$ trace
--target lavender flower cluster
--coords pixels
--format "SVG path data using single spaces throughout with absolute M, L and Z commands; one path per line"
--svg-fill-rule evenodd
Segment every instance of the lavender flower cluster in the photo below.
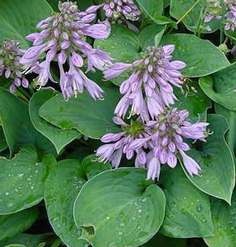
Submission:
M 198 163 L 185 153 L 191 148 L 186 140 L 198 141 L 196 140 L 204 141 L 207 136 L 207 129 L 208 123 L 203 122 L 191 123 L 188 119 L 189 114 L 187 110 L 181 110 L 171 107 L 175 102 L 176 98 L 174 91 L 173 86 L 181 87 L 183 83 L 183 78 L 181 71 L 186 65 L 183 61 L 172 60 L 172 54 L 175 48 L 173 45 L 166 45 L 162 47 L 151 47 L 143 54 L 142 58 L 130 64 L 122 63 L 116 63 L 112 65 L 104 71 L 105 79 L 109 80 L 117 77 L 127 70 L 131 70 L 131 76 L 120 85 L 120 92 L 122 96 L 115 110 L 114 122 L 121 127 L 122 131 L 119 133 L 110 133 L 105 135 L 100 139 L 104 143 L 97 151 L 97 155 L 102 162 L 110 162 L 116 168 L 120 165 L 123 153 L 128 160 L 135 158 L 135 167 L 148 168 L 147 179 L 158 179 L 162 165 L 167 165 L 172 168 L 176 167 L 178 159 L 181 159 L 187 171 L 191 176 L 198 175 L 201 169 Z M 129 125 L 126 121 L 129 120 Z
M 104 6 L 103 4 L 103 9 L 105 12 L 106 17 L 112 20 L 123 20 L 138 21 L 141 15 L 141 12 L 133 0 L 106 0 Z
M 38 23 L 37 28 L 41 31 L 27 36 L 27 39 L 33 43 L 32 47 L 28 49 L 22 57 L 21 62 L 26 68 L 28 73 L 33 72 L 37 74 L 36 84 L 40 87 L 45 86 L 48 82 L 50 80 L 57 83 L 52 74 L 51 71 L 52 62 L 56 62 L 58 66 L 60 74 L 60 78 L 59 82 L 61 90 L 65 99 L 69 98 L 83 92 L 85 88 L 94 99 L 98 99 L 102 98 L 103 90 L 93 81 L 88 78 L 82 69 L 86 63 L 85 59 L 87 59 L 87 71 L 101 70 L 105 69 L 107 65 L 111 64 L 111 58 L 103 50 L 95 49 L 86 41 L 86 37 L 91 37 L 95 39 L 106 39 L 110 33 L 110 26 L 107 21 L 96 24 L 93 23 L 97 16 L 96 12 L 101 6 L 91 6 L 85 11 L 79 11 L 76 3 L 68 1 L 68 2 L 59 2 L 59 8 L 60 12 Z
M 207 8 L 207 12 L 205 16 L 204 21 L 205 23 L 209 23 L 211 21 L 215 19 L 225 19 L 225 30 L 235 31 L 236 27 L 236 4 L 235 0 L 224 0 L 223 5 L 221 1 L 217 0 L 208 0 L 207 2 L 208 6 Z
M 18 87 L 22 86 L 25 88 L 27 88 L 29 84 L 28 80 L 27 80 L 23 74 L 22 67 L 21 63 L 20 65 L 20 60 L 24 52 L 20 47 L 19 43 L 17 41 L 9 40 L 8 41 L 4 41 L 0 47 L 0 76 L 3 76 L 8 79 L 9 77 L 12 81 L 13 80 L 10 87 L 11 92 L 15 92 Z

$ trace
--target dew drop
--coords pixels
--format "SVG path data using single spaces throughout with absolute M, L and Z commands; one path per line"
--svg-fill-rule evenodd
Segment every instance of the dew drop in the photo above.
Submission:
M 201 212 L 203 208 L 202 209 L 202 205 L 197 205 L 196 210 L 198 211 L 196 212 Z

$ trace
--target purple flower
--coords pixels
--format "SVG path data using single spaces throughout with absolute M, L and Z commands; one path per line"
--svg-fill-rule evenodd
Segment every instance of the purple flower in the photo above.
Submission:
M 119 133 L 110 133 L 103 136 L 100 140 L 105 144 L 99 147 L 96 154 L 101 162 L 110 162 L 114 168 L 118 168 L 120 164 L 123 154 L 125 154 L 126 158 L 129 160 L 135 156 L 135 167 L 145 167 L 147 160 L 145 149 L 148 148 L 145 143 L 142 147 L 140 144 L 138 149 L 130 148 L 130 144 L 137 139 L 142 139 L 148 136 L 148 129 L 139 120 L 131 121 L 130 125 L 126 124 L 121 118 L 115 117 L 114 120 L 115 123 L 120 125 L 123 130 Z
M 120 91 L 123 96 L 115 109 L 115 114 L 121 117 L 125 117 L 129 109 L 131 115 L 139 115 L 144 121 L 148 121 L 150 118 L 155 119 L 158 115 L 164 111 L 165 107 L 174 104 L 176 98 L 173 91 L 173 86 L 181 87 L 183 83 L 181 71 L 186 65 L 183 61 L 172 61 L 172 54 L 175 48 L 174 45 L 166 45 L 159 48 L 154 47 L 148 48 L 142 59 L 138 60 L 131 64 L 119 63 L 114 64 L 104 71 L 104 77 L 108 80 L 115 78 L 127 70 L 131 70 L 132 72 L 131 76 L 121 84 Z
M 141 12 L 133 0 L 106 0 L 104 6 L 103 4 L 103 9 L 105 12 L 106 17 L 113 20 L 123 20 L 138 21 L 141 15 Z
M 153 163 L 147 168 L 152 170 L 147 174 L 153 174 L 156 168 L 158 172 L 158 169 L 159 163 L 162 165 L 166 164 L 172 168 L 176 167 L 177 163 L 178 157 L 182 157 L 183 163 L 187 171 L 191 175 L 197 175 L 201 169 L 197 162 L 195 161 L 185 153 L 190 149 L 189 143 L 188 145 L 185 139 L 190 139 L 194 141 L 199 140 L 204 141 L 207 136 L 206 128 L 208 125 L 208 123 L 202 122 L 198 122 L 193 124 L 188 121 L 188 117 L 189 113 L 185 110 L 180 110 L 175 109 L 171 110 L 168 110 L 163 113 L 159 115 L 155 121 L 151 121 L 146 124 L 152 130 L 149 138 L 137 139 L 132 143 L 129 148 L 138 149 L 140 144 L 145 145 L 152 147 L 153 156 L 160 162 L 156 162 L 156 167 Z
M 0 76 L 4 76 L 5 78 L 9 78 L 13 80 L 10 89 L 11 92 L 15 92 L 17 88 L 21 86 L 25 88 L 28 88 L 29 83 L 27 79 L 24 77 L 21 64 L 19 62 L 24 53 L 24 51 L 20 49 L 20 46 L 18 42 L 12 40 L 8 40 L 3 42 L 0 47 Z
M 229 10 L 226 14 L 226 21 L 225 30 L 228 30 L 235 31 L 236 27 L 236 3 L 231 3 L 233 4 L 229 4 Z
M 33 42 L 32 47 L 27 50 L 21 60 L 21 62 L 26 68 L 26 73 L 33 72 L 37 74 L 36 85 L 39 87 L 45 86 L 49 81 L 56 82 L 51 72 L 52 63 L 57 62 L 60 74 L 59 82 L 63 96 L 67 99 L 78 94 L 83 92 L 85 88 L 94 99 L 98 99 L 102 98 L 103 92 L 100 87 L 86 76 L 82 69 L 87 64 L 87 72 L 96 70 L 94 69 L 103 70 L 109 65 L 111 65 L 111 57 L 103 51 L 98 49 L 94 49 L 86 40 L 87 35 L 88 36 L 95 39 L 106 39 L 110 33 L 110 24 L 106 21 L 95 24 L 94 21 L 97 17 L 97 10 L 101 8 L 103 5 L 92 6 L 84 11 L 79 11 L 76 3 L 69 1 L 65 2 L 59 2 L 59 8 L 60 12 L 39 22 L 37 26 L 40 32 L 31 34 L 26 37 L 29 41 Z

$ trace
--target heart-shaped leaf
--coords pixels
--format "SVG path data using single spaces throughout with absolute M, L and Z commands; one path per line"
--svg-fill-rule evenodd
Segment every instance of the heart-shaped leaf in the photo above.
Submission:
M 33 206 L 40 202 L 43 198 L 44 186 L 44 181 L 47 175 L 47 168 L 46 164 L 38 161 L 38 156 L 34 147 L 26 147 L 21 150 L 13 159 L 9 160 L 3 157 L 0 157 L 0 165 L 1 169 L 0 176 L 0 215 L 11 214 Z
M 165 209 L 165 198 L 164 194 L 158 186 L 146 180 L 146 171 L 143 169 L 125 168 L 115 170 L 107 171 L 100 174 L 91 179 L 84 185 L 75 202 L 74 209 L 74 217 L 77 227 L 82 229 L 82 237 L 94 246 L 98 246 L 109 247 L 107 246 L 122 247 L 126 246 L 133 247 L 140 246 L 154 236 L 163 222 Z

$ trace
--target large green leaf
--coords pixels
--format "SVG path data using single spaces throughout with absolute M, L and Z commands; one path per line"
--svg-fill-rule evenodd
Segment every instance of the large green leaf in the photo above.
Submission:
M 63 130 L 57 127 L 50 124 L 43 119 L 39 116 L 39 110 L 42 105 L 51 98 L 56 95 L 50 90 L 42 90 L 34 94 L 30 101 L 29 106 L 30 116 L 32 123 L 34 126 L 38 131 L 52 142 L 56 149 L 58 154 L 59 154 L 62 149 L 68 144 L 74 140 L 80 137 L 80 133 L 78 131 L 74 130 Z
M 206 193 L 217 198 L 222 199 L 230 203 L 233 190 L 235 183 L 235 168 L 234 159 L 232 154 L 225 140 L 225 134 L 228 130 L 228 126 L 226 120 L 222 116 L 218 115 L 209 115 L 208 121 L 210 124 L 209 128 L 212 132 L 207 139 L 207 142 L 203 143 L 202 144 L 198 151 L 193 149 L 188 154 L 195 159 L 201 168 L 201 172 L 200 176 L 189 176 L 187 172 L 186 173 L 190 181 L 201 190 Z
M 18 150 L 22 145 L 27 144 L 34 144 L 38 148 L 48 153 L 55 151 L 53 147 L 49 141 L 35 130 L 30 121 L 28 110 L 28 105 L 14 95 L 10 93 L 4 89 L 0 88 L 0 119 L 5 137 L 7 143 L 10 150 L 11 154 Z
M 1 169 L 0 176 L 0 215 L 9 214 L 17 212 L 30 207 L 36 204 L 41 201 L 43 197 L 44 187 L 44 181 L 47 175 L 47 169 L 46 164 L 38 161 L 38 156 L 35 149 L 32 147 L 28 147 L 22 149 L 13 159 L 9 160 L 3 157 L 0 157 L 0 165 Z
M 92 172 L 96 174 L 110 168 L 109 166 L 101 163 L 93 162 L 89 156 L 81 164 L 79 160 L 64 160 L 58 163 L 58 166 L 53 170 L 51 172 L 46 182 L 45 187 L 45 198 L 48 216 L 51 224 L 55 232 L 62 240 L 65 244 L 71 247 L 82 247 L 87 246 L 86 241 L 80 239 L 80 232 L 75 225 L 73 218 L 73 205 L 76 198 L 83 185 Z
M 165 169 L 161 175 L 161 183 L 163 187 L 164 192 L 166 196 L 167 204 L 165 220 L 161 229 L 161 233 L 165 235 L 170 237 L 183 238 L 202 237 L 211 236 L 213 233 L 213 226 L 211 216 L 210 206 L 210 202 L 208 196 L 203 193 L 193 186 L 185 176 L 183 172 L 180 168 L 175 168 L 174 170 L 170 169 Z
M 184 25 L 191 31 L 198 33 L 202 33 L 213 32 L 220 27 L 220 20 L 212 21 L 209 23 L 204 23 L 203 19 L 204 19 L 203 13 L 205 9 L 205 0 L 171 0 L 170 5 L 170 14 L 179 21 L 183 21 Z
M 223 70 L 219 71 L 219 72 L 214 74 L 210 77 L 201 78 L 200 81 L 200 85 L 205 94 L 214 101 L 219 104 L 230 110 L 236 111 L 236 63 L 235 63 Z
M 108 52 L 111 56 L 114 59 L 118 61 L 127 62 L 131 62 L 135 60 L 138 56 L 139 48 L 139 41 L 136 33 L 133 32 L 127 28 L 123 26 L 119 25 L 113 25 L 111 34 L 109 38 L 105 40 L 97 40 L 95 41 L 95 45 L 96 47 Z
M 4 216 L 0 216 L 0 241 L 4 240 L 4 239 L 13 237 L 13 236 L 26 230 L 35 222 L 38 216 L 38 212 L 36 209 L 32 208 L 32 209 L 25 210 L 21 212 L 14 214 Z
M 35 31 L 35 27 L 38 22 L 52 14 L 52 9 L 46 0 L 26 0 L 22 1 L 16 0 L 5 0 L 0 2 L 0 41 L 7 39 L 12 39 L 17 40 L 21 42 L 23 46 L 27 46 L 27 43 L 25 39 L 25 36 Z
M 174 58 L 184 61 L 187 65 L 187 66 L 183 71 L 184 76 L 189 77 L 200 77 L 204 76 L 209 75 L 222 69 L 229 66 L 229 62 L 223 53 L 209 41 L 200 39 L 194 35 L 190 34 L 172 34 L 163 37 L 162 44 L 174 44 L 176 47 L 174 54 Z
M 114 109 L 118 101 L 118 93 L 116 89 L 112 87 L 104 87 L 105 93 L 104 100 L 100 101 L 95 101 L 86 93 L 78 96 L 80 97 L 71 99 L 67 103 L 61 95 L 57 95 L 45 103 L 39 110 L 40 116 L 52 124 L 60 128 L 65 129 L 75 129 L 77 130 L 86 136 L 93 138 L 98 139 L 106 133 L 115 131 L 119 130 L 112 121 Z
M 165 207 L 165 196 L 158 186 L 146 180 L 146 171 L 143 169 L 125 168 L 115 170 L 107 171 L 100 174 L 91 179 L 84 185 L 75 202 L 74 209 L 74 218 L 77 226 L 82 229 L 82 237 L 88 241 L 94 246 L 99 247 L 122 247 L 126 246 L 133 247 L 139 246 L 143 244 L 153 237 L 160 227 L 164 219 Z
M 235 247 L 236 239 L 236 193 L 234 192 L 232 199 L 232 205 L 230 206 L 223 202 L 218 200 L 212 200 L 212 204 L 211 205 L 213 222 L 215 230 L 214 232 L 214 236 L 208 238 L 204 238 L 209 247 L 220 247 L 224 246 L 231 247 Z

